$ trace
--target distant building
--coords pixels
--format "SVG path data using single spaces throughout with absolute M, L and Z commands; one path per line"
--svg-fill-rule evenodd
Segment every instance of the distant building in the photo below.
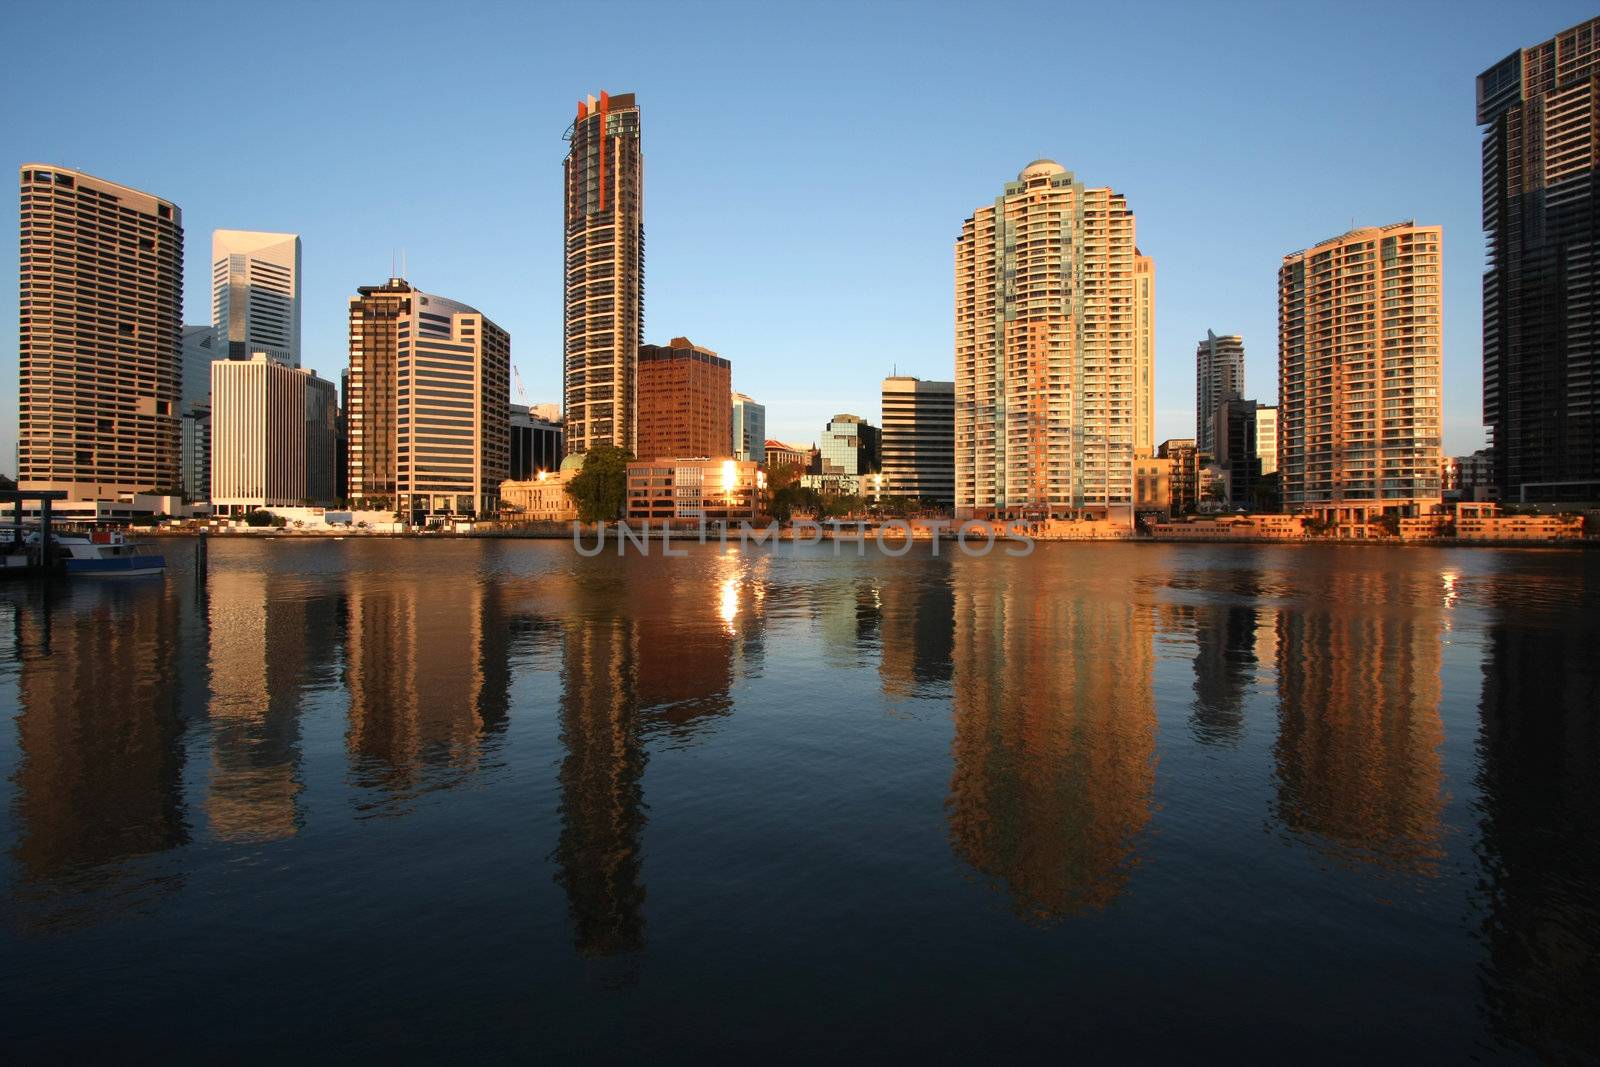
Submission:
M 183 234 L 180 210 L 170 201 L 75 170 L 29 162 L 20 168 L 18 483 L 22 490 L 64 490 L 68 501 L 126 503 L 136 494 L 174 493 L 180 483 L 180 425 L 182 333 Z
M 1172 518 L 1197 513 L 1201 495 L 1201 471 L 1210 458 L 1200 451 L 1193 439 L 1170 439 L 1158 445 L 1157 456 L 1169 462 L 1169 482 L 1170 504 L 1168 510 Z
M 1445 457 L 1441 464 L 1441 492 L 1446 499 L 1479 502 L 1496 500 L 1498 495 L 1498 485 L 1495 475 L 1494 455 L 1492 449 L 1481 449 L 1467 456 Z
M 628 519 L 640 520 L 702 519 L 720 521 L 753 519 L 762 508 L 763 475 L 755 462 L 724 459 L 662 457 L 629 463 L 626 511 Z
M 1258 434 L 1258 405 L 1256 401 L 1236 398 L 1222 400 L 1213 420 L 1214 459 L 1228 475 L 1227 504 L 1234 509 L 1248 509 L 1252 507 L 1254 491 L 1261 476 L 1261 465 Z
M 1134 217 L 1124 196 L 1108 188 L 1090 188 L 1054 161 L 1040 159 L 1028 165 L 996 199 L 978 208 L 965 222 L 956 244 L 956 515 L 962 518 L 1070 517 L 1084 514 L 1132 516 L 1133 462 L 1149 403 L 1141 370 L 1153 328 L 1153 266 L 1137 249 Z
M 1361 526 L 1386 514 L 1402 517 L 1424 514 L 1440 502 L 1441 229 L 1404 222 L 1352 231 L 1284 257 L 1279 277 L 1279 474 L 1283 508 L 1290 513 L 1308 513 L 1340 527 Z
M 732 442 L 734 458 L 742 460 L 750 460 L 762 464 L 766 463 L 765 442 L 765 407 L 747 396 L 737 392 L 732 395 Z
M 350 388 L 346 407 L 351 498 L 375 507 L 386 501 L 407 521 L 418 524 L 435 518 L 487 516 L 497 513 L 499 484 L 506 479 L 510 458 L 510 336 L 478 310 L 446 298 L 421 292 L 397 277 L 381 286 L 360 287 L 350 303 Z
M 1595 115 L 1600 109 L 1600 18 L 1593 18 L 1532 47 L 1518 49 L 1477 78 L 1477 120 L 1482 129 L 1483 224 L 1488 242 L 1488 267 L 1483 280 L 1483 416 L 1490 431 L 1498 486 L 1505 501 L 1583 502 L 1600 500 L 1600 338 L 1593 319 L 1600 302 L 1600 140 L 1595 131 Z
M 538 522 L 569 522 L 578 519 L 577 504 L 566 491 L 567 486 L 575 476 L 581 472 L 581 462 L 568 465 L 562 463 L 557 470 L 541 469 L 529 478 L 509 480 L 501 483 L 500 496 L 502 515 L 511 521 Z
M 644 236 L 640 113 L 633 94 L 602 94 L 578 103 L 576 119 L 567 130 L 568 153 L 564 162 L 564 217 L 565 271 L 563 385 L 566 448 L 569 453 L 580 453 L 597 444 L 613 445 L 637 455 L 636 375 L 643 328 Z
M 638 353 L 637 436 L 639 457 L 676 456 L 731 457 L 733 453 L 731 363 L 711 350 L 693 344 L 685 337 L 676 337 L 667 346 L 643 345 Z
M 1152 258 L 1136 251 L 1134 258 L 1134 401 L 1134 447 L 1136 455 L 1151 456 L 1154 445 L 1155 339 L 1154 334 L 1155 310 L 1155 266 Z
M 799 472 L 804 473 L 810 470 L 815 450 L 808 446 L 795 446 L 773 439 L 767 439 L 764 444 L 767 470 L 772 470 L 781 466 L 791 467 Z
M 182 378 L 180 413 L 180 483 L 184 497 L 193 502 L 209 501 L 210 495 L 210 444 L 211 422 L 210 391 L 211 363 L 220 356 L 220 350 L 215 344 L 216 330 L 209 325 L 187 325 L 183 327 Z
M 217 332 L 218 358 L 248 359 L 260 351 L 278 363 L 291 367 L 301 366 L 300 238 L 293 234 L 219 229 L 213 232 L 212 249 L 213 325 Z
M 213 441 L 211 479 L 213 513 L 226 516 L 241 515 L 260 508 L 331 504 L 335 496 L 335 421 L 338 394 L 332 382 L 317 377 L 313 371 L 285 366 L 265 353 L 256 353 L 249 359 L 224 359 L 212 363 L 212 411 Z
M 1216 444 L 1214 435 L 1216 414 L 1223 401 L 1242 396 L 1245 382 L 1244 351 L 1242 337 L 1238 335 L 1217 335 L 1208 329 L 1206 338 L 1198 343 L 1196 357 L 1196 443 L 1200 450 L 1215 454 Z
M 1256 430 L 1257 452 L 1261 464 L 1260 472 L 1262 476 L 1275 474 L 1278 466 L 1277 455 L 1277 422 L 1278 410 L 1276 406 L 1258 405 L 1256 409 Z
M 881 435 L 878 429 L 858 416 L 847 414 L 840 414 L 833 417 L 825 429 L 820 443 L 820 474 L 859 476 L 876 473 L 881 470 Z
M 1135 457 L 1135 514 L 1163 518 L 1171 517 L 1172 499 L 1171 490 L 1172 460 L 1163 457 L 1151 455 L 1141 455 Z
M 558 419 L 552 420 L 537 414 L 529 406 L 512 404 L 510 408 L 508 477 L 513 480 L 533 479 L 537 471 L 557 471 L 565 455 L 562 427 Z M 538 405 L 539 409 L 548 412 L 554 405 Z
M 883 487 L 884 494 L 924 500 L 946 508 L 953 507 L 955 492 L 955 383 L 951 381 L 927 381 L 908 376 L 891 376 L 882 381 L 882 427 L 881 440 Z

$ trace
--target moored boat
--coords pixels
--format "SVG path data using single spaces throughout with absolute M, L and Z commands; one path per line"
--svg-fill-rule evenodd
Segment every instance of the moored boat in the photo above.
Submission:
M 164 571 L 165 561 L 162 555 L 141 552 L 138 544 L 128 541 L 120 530 L 97 530 L 87 534 L 62 534 L 53 538 L 64 560 L 66 572 L 70 575 L 117 577 L 159 574 Z

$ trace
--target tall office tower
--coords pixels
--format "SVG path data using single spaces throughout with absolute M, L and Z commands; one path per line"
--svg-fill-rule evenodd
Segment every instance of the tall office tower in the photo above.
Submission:
M 1359 524 L 1386 514 L 1416 516 L 1440 501 L 1441 229 L 1408 222 L 1354 230 L 1285 257 L 1279 275 L 1279 474 L 1284 509 L 1341 524 Z
M 1134 263 L 1135 275 L 1135 401 L 1134 447 L 1137 455 L 1150 458 L 1154 445 L 1155 328 L 1155 269 L 1153 259 L 1136 251 Z
M 294 234 L 215 229 L 212 242 L 213 320 L 226 359 L 249 359 L 258 351 L 284 366 L 299 367 L 301 362 L 300 238 Z
M 1600 339 L 1593 316 L 1600 299 L 1600 137 L 1594 116 L 1600 112 L 1600 18 L 1594 18 L 1540 44 L 1513 53 L 1477 78 L 1477 121 L 1483 128 L 1483 222 L 1488 244 L 1488 268 L 1484 276 L 1483 323 L 1484 420 L 1490 430 L 1502 500 L 1600 501 Z
M 731 363 L 711 350 L 692 344 L 686 337 L 676 337 L 667 346 L 641 345 L 637 361 L 637 456 L 642 459 L 733 456 Z
M 191 502 L 209 500 L 211 407 L 210 399 L 211 363 L 222 354 L 215 342 L 216 332 L 212 326 L 184 325 L 182 337 L 180 409 L 180 482 L 183 494 Z
M 1230 397 L 1222 402 L 1214 419 L 1213 434 L 1216 449 L 1214 458 L 1228 476 L 1228 504 L 1235 508 L 1250 508 L 1256 484 L 1261 475 L 1257 414 L 1260 407 L 1256 401 Z
M 643 329 L 644 234 L 642 216 L 642 163 L 639 111 L 632 93 L 612 97 L 602 91 L 598 101 L 591 97 L 578 105 L 577 118 L 568 131 L 569 151 L 564 163 L 565 290 L 563 376 L 567 452 L 581 453 L 598 444 L 613 445 L 637 454 L 636 374 Z
M 1278 432 L 1278 410 L 1276 406 L 1259 405 L 1256 409 L 1256 430 L 1257 454 L 1261 464 L 1260 473 L 1264 476 L 1275 474 L 1278 468 L 1277 452 Z
M 73 170 L 30 162 L 20 169 L 20 268 L 18 481 L 23 489 L 66 491 L 69 500 L 114 500 L 121 494 L 169 490 L 179 484 L 183 235 L 180 210 L 169 201 Z
M 417 524 L 435 517 L 492 515 L 497 508 L 499 483 L 507 478 L 510 446 L 510 336 L 480 312 L 461 303 L 417 290 L 401 278 L 391 278 L 385 285 L 360 287 L 350 302 L 350 355 L 346 423 L 350 498 L 370 505 L 394 507 L 406 520 Z
M 926 381 L 907 376 L 893 376 L 883 379 L 881 445 L 885 494 L 926 500 L 949 508 L 955 503 L 955 383 L 951 381 Z
M 732 396 L 732 441 L 734 458 L 766 464 L 765 444 L 765 408 L 747 395 L 735 392 Z
M 1196 358 L 1196 442 L 1199 450 L 1215 454 L 1214 424 L 1218 409 L 1224 401 L 1242 396 L 1245 381 L 1243 341 L 1240 335 L 1217 335 L 1208 329 L 1206 338 L 1198 343 Z
M 881 430 L 860 417 L 849 414 L 837 414 L 828 424 L 821 439 L 820 460 L 820 474 L 828 475 L 863 476 L 880 472 L 882 468 Z
M 287 366 L 259 351 L 249 359 L 224 359 L 212 363 L 212 448 L 211 498 L 215 514 L 238 515 L 261 508 L 331 504 L 335 493 L 334 437 L 337 406 L 337 387 L 311 370 Z
M 1108 188 L 1089 188 L 1055 162 L 1038 159 L 1004 187 L 1002 195 L 967 219 L 956 245 L 956 510 L 958 517 L 1038 517 L 1118 510 L 1131 514 L 1139 389 L 1137 378 L 1139 295 L 1135 221 L 1124 197 Z

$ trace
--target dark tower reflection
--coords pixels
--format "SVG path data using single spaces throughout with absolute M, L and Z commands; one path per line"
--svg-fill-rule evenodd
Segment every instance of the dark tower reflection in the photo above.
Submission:
M 1256 667 L 1255 651 L 1258 621 L 1256 609 L 1248 603 L 1209 604 L 1197 611 L 1195 621 L 1196 653 L 1194 661 L 1194 700 L 1190 720 L 1192 733 L 1198 743 L 1212 745 L 1236 745 L 1243 736 L 1245 696 L 1253 680 Z
M 1274 749 L 1277 783 L 1276 816 L 1286 828 L 1311 840 L 1321 851 L 1343 862 L 1369 863 L 1397 872 L 1432 875 L 1441 856 L 1441 820 L 1444 802 L 1440 720 L 1442 607 L 1389 585 L 1405 579 L 1376 571 L 1327 571 L 1324 588 L 1316 589 L 1304 609 L 1280 614 L 1278 622 L 1279 733 Z
M 1079 910 L 1106 906 L 1119 895 L 1135 862 L 1137 836 L 1150 820 L 1155 769 L 1156 720 L 1152 686 L 1154 621 L 1150 608 L 1128 602 L 1125 588 L 1091 588 L 1074 599 L 1036 596 L 1025 569 L 964 566 L 955 563 L 954 767 L 947 807 L 952 845 L 962 858 L 1008 893 L 1016 913 L 1033 921 L 1052 922 Z
M 1600 1048 L 1600 653 L 1600 616 L 1566 572 L 1539 589 L 1506 590 L 1492 617 L 1484 662 L 1479 747 L 1482 862 L 1487 909 L 1482 928 L 1489 956 L 1480 972 L 1484 1012 L 1496 1036 L 1536 1050 L 1546 1062 L 1584 1062 Z
M 20 674 L 17 724 L 20 762 L 14 777 L 18 833 L 13 852 L 25 901 L 37 889 L 37 902 L 49 904 L 49 913 L 25 917 L 25 922 L 90 921 L 107 911 L 142 906 L 150 896 L 178 888 L 170 878 L 139 876 L 127 861 L 183 845 L 188 841 L 181 782 L 183 763 L 177 605 L 157 582 L 125 585 L 80 585 L 53 598 L 45 596 L 15 617 Z M 108 696 L 107 678 L 116 678 L 116 696 Z
M 953 675 L 955 597 L 951 582 L 949 557 L 916 559 L 915 566 L 892 571 L 880 584 L 882 650 L 878 666 L 884 694 L 899 698 L 947 694 Z

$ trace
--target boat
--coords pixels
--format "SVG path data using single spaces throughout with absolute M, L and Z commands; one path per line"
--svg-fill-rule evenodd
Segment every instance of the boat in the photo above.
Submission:
M 160 574 L 166 569 L 163 555 L 142 553 L 138 544 L 128 541 L 122 532 L 117 530 L 95 530 L 86 535 L 64 533 L 51 538 L 63 559 L 67 575 L 118 577 Z

